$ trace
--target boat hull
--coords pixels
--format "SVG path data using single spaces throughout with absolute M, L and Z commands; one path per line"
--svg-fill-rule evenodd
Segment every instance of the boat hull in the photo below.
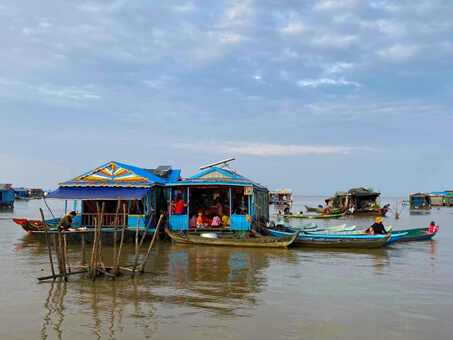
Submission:
M 435 236 L 437 232 L 435 233 L 427 233 L 428 229 L 429 228 L 417 228 L 413 229 L 408 229 L 395 231 L 392 233 L 408 233 L 402 237 L 402 238 L 398 240 L 398 242 L 417 241 L 427 240 L 431 239 Z
M 66 240 L 68 244 L 81 244 L 83 237 L 86 243 L 94 243 L 94 229 L 89 230 L 85 230 L 79 231 L 80 230 L 70 231 L 62 231 L 62 235 L 66 235 Z M 109 228 L 105 230 L 101 230 L 101 241 L 103 245 L 112 245 L 114 242 L 114 228 Z M 39 242 L 46 243 L 46 235 L 45 231 L 32 231 L 30 232 Z M 130 240 L 135 236 L 135 231 L 129 230 L 126 229 L 124 235 L 124 243 Z M 118 243 L 121 239 L 122 230 L 118 227 L 116 239 Z M 58 233 L 56 230 L 48 231 L 49 236 L 55 235 L 56 239 L 58 238 Z M 50 236 L 50 240 L 52 239 Z
M 234 238 L 231 232 L 231 238 L 220 237 L 222 238 L 213 238 L 198 236 L 183 232 L 176 233 L 165 229 L 166 232 L 174 242 L 188 244 L 219 246 L 228 246 L 251 247 L 283 248 L 288 246 L 293 243 L 299 233 L 299 231 L 289 235 L 285 235 L 281 237 L 263 237 L 265 236 L 258 237 L 238 238 Z
M 285 215 L 282 217 L 287 218 L 296 218 L 315 219 L 333 219 L 342 217 L 345 214 L 330 214 L 328 215 Z

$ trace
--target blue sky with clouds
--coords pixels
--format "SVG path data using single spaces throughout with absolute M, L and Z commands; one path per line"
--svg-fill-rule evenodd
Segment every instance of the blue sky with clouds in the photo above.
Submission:
M 328 194 L 358 186 L 371 187 L 387 195 L 407 195 L 414 192 L 451 189 L 452 149 L 449 136 L 453 121 L 451 109 L 453 84 L 453 2 L 437 0 L 361 1 L 357 0 L 163 1 L 146 0 L 138 1 L 112 0 L 93 1 L 5 0 L 0 4 L 0 121 L 3 142 L 0 147 L 0 182 L 11 182 L 15 185 L 54 188 L 61 182 L 111 160 L 146 167 L 169 164 L 182 169 L 185 177 L 195 174 L 200 166 L 230 157 L 237 157 L 230 167 L 272 189 L 288 187 L 298 194 Z

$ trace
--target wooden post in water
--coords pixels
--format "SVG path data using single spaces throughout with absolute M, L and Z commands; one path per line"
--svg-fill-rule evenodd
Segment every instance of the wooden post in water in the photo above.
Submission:
M 85 238 L 83 234 L 82 237 L 82 265 L 85 265 L 86 263 L 85 245 Z
M 63 235 L 64 247 L 64 255 L 66 264 L 68 268 L 68 272 L 71 273 L 71 270 L 69 262 L 67 255 L 67 239 L 65 234 Z
M 159 229 L 161 222 L 164 216 L 165 215 L 161 214 L 157 225 L 151 242 L 144 259 L 141 266 L 140 271 L 140 275 L 143 275 L 146 263 L 149 257 L 151 250 L 152 247 Z
M 115 273 L 116 264 L 117 252 L 117 230 L 119 222 L 119 212 L 121 205 L 121 198 L 119 198 L 118 201 L 115 215 L 114 222 L 114 238 L 113 257 L 113 261 L 112 270 L 113 278 L 114 280 L 116 276 Z
M 138 238 L 139 232 L 139 226 L 141 218 L 142 215 L 140 213 L 137 224 L 135 238 L 135 255 L 133 268 L 131 276 L 131 278 L 134 278 L 138 260 L 139 252 L 139 242 Z
M 67 282 L 68 280 L 66 269 L 66 263 L 64 255 L 63 242 L 62 233 L 61 228 L 57 226 L 58 240 L 58 250 L 61 261 L 61 265 L 63 273 L 64 280 Z
M 54 248 L 54 251 L 56 255 L 57 259 L 57 263 L 59 271 L 60 276 L 60 278 L 62 274 L 63 276 L 63 272 L 61 263 L 61 259 L 58 251 L 56 238 L 54 234 L 52 234 L 51 237 Z
M 122 232 L 119 249 L 116 261 L 115 262 L 114 270 L 114 274 L 116 277 L 119 273 L 119 262 L 121 254 L 122 248 L 124 241 L 124 236 L 126 224 L 126 212 L 127 206 L 125 203 L 123 206 L 123 219 Z
M 49 239 L 48 231 L 48 227 L 45 221 L 43 211 L 40 207 L 41 218 L 42 216 L 42 221 L 44 225 L 45 233 L 46 243 L 48 250 L 49 257 L 51 270 L 52 272 L 53 278 L 55 281 L 55 273 L 52 256 L 50 244 Z

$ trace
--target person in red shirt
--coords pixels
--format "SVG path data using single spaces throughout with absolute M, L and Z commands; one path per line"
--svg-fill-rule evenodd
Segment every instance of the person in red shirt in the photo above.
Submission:
M 189 201 L 186 202 L 188 203 L 184 203 L 182 200 L 182 198 L 178 198 L 180 199 L 175 203 L 172 203 L 172 207 L 173 206 L 175 210 L 175 214 L 178 215 L 182 215 L 184 211 L 184 208 L 188 206 L 189 205 Z

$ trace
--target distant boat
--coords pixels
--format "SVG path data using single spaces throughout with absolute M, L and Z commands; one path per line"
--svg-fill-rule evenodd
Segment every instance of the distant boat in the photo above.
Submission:
M 305 206 L 307 212 L 311 212 L 324 213 L 324 208 L 320 207 L 317 208 L 309 207 L 306 205 Z M 339 214 L 343 212 L 344 211 L 340 208 L 332 208 L 334 209 L 330 209 L 330 214 Z
M 297 218 L 316 219 L 330 219 L 339 218 L 345 215 L 346 214 L 329 214 L 327 215 L 283 215 L 284 218 Z
M 278 237 L 270 237 L 262 236 L 258 234 L 254 236 L 241 238 L 239 237 L 234 237 L 234 232 L 208 233 L 197 235 L 183 231 L 174 232 L 169 230 L 166 227 L 166 232 L 174 242 L 180 243 L 217 246 L 230 246 L 253 247 L 259 247 L 282 248 L 286 247 L 292 243 L 300 232 L 299 231 Z

